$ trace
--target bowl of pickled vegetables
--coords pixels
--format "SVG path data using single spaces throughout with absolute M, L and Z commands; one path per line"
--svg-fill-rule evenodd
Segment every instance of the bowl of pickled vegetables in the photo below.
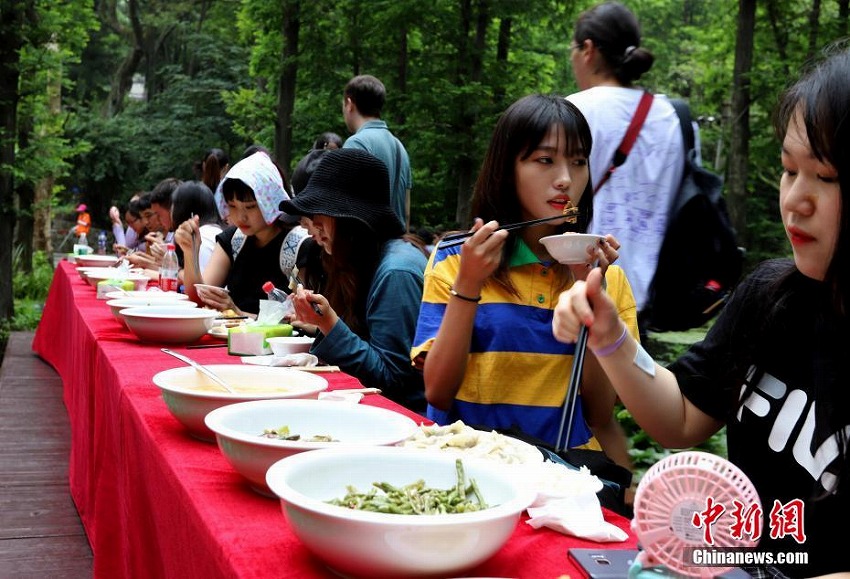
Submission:
M 293 399 L 242 402 L 221 407 L 206 414 L 205 421 L 208 428 L 215 433 L 217 443 L 222 453 L 235 470 L 242 474 L 252 488 L 263 495 L 275 497 L 266 483 L 266 474 L 270 466 L 282 458 L 298 453 L 326 448 L 350 449 L 365 446 L 392 445 L 409 438 L 419 429 L 417 423 L 405 415 L 379 407 L 319 400 Z
M 440 453 L 426 453 L 400 447 L 372 447 L 356 449 L 329 448 L 290 456 L 272 464 L 266 476 L 268 487 L 279 498 L 289 527 L 309 550 L 337 574 L 358 577 L 439 577 L 455 576 L 471 570 L 491 557 L 505 544 L 514 531 L 522 513 L 533 502 L 536 492 L 510 473 L 512 467 L 478 459 L 463 459 Z

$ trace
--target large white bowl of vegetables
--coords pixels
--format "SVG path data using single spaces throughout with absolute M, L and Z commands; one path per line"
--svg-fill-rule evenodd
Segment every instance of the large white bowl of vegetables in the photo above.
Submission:
M 523 511 L 532 503 L 536 492 L 506 470 L 513 467 L 480 460 L 465 460 L 438 453 L 423 453 L 399 447 L 374 447 L 362 449 L 327 449 L 293 455 L 276 462 L 267 473 L 267 486 L 279 497 L 290 528 L 309 549 L 337 574 L 358 577 L 446 577 L 468 571 L 493 556 L 511 536 Z
M 270 466 L 285 457 L 302 452 L 335 447 L 347 449 L 365 446 L 392 445 L 405 440 L 418 431 L 418 424 L 409 417 L 391 410 L 363 404 L 347 404 L 338 402 L 308 399 L 280 399 L 242 402 L 217 408 L 205 416 L 205 425 L 215 433 L 217 443 L 222 453 L 231 465 L 246 478 L 252 488 L 262 494 L 274 497 L 266 484 L 266 474 Z

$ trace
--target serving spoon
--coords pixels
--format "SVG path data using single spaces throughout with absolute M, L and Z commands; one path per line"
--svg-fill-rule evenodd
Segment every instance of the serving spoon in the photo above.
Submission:
M 186 356 L 173 351 L 167 348 L 161 348 L 161 351 L 178 359 L 191 366 L 212 380 L 227 391 L 236 395 L 236 392 L 229 384 L 207 367 L 200 364 L 194 360 Z

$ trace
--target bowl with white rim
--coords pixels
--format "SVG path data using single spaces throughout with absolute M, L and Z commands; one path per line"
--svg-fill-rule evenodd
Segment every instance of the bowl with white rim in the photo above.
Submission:
M 125 308 L 120 311 L 126 325 L 141 341 L 158 343 L 179 344 L 190 344 L 200 339 L 212 327 L 214 319 L 220 315 L 218 311 L 209 309 L 162 305 Z
M 149 284 L 150 278 L 142 270 L 136 269 L 128 271 L 118 268 L 104 267 L 94 267 L 90 268 L 77 268 L 82 270 L 82 275 L 90 286 L 97 287 L 98 282 L 105 280 L 129 280 L 133 282 L 135 290 L 143 290 Z
M 154 384 L 160 388 L 164 400 L 173 416 L 182 423 L 193 437 L 210 442 L 215 441 L 215 434 L 205 423 L 206 415 L 222 406 L 255 400 L 288 399 L 314 399 L 329 386 L 324 377 L 286 367 L 272 367 L 238 364 L 212 364 L 206 366 L 226 382 L 234 392 L 228 392 L 205 375 L 188 366 L 181 366 L 157 373 L 153 378 Z
M 358 577 L 456 577 L 489 559 L 506 543 L 514 531 L 522 513 L 534 500 L 536 493 L 512 473 L 511 466 L 480 460 L 463 460 L 439 453 L 418 453 L 403 448 L 378 446 L 358 449 L 325 449 L 296 454 L 274 463 L 267 473 L 267 485 L 279 497 L 288 526 L 305 546 L 337 574 Z M 477 499 L 470 489 L 473 480 L 485 504 L 469 512 L 410 514 L 364 510 L 329 503 L 345 499 L 350 486 L 361 495 L 373 490 L 380 495 L 373 483 L 388 483 L 398 488 L 416 485 L 419 480 L 429 489 L 447 492 L 458 486 L 459 470 L 462 474 L 461 486 L 469 501 L 477 505 Z M 420 512 L 427 501 L 421 489 L 410 491 L 416 497 L 409 502 Z M 351 504 L 360 504 L 361 500 L 352 497 Z M 402 505 L 398 510 L 408 511 L 411 507 Z
M 106 293 L 107 300 L 130 298 L 142 298 L 148 300 L 155 300 L 160 299 L 168 301 L 181 300 L 179 301 L 190 300 L 188 295 L 172 291 L 162 291 L 157 288 L 148 290 L 117 290 Z
M 115 265 L 119 262 L 119 257 L 114 255 L 92 254 L 87 255 L 80 255 L 76 257 L 75 262 L 78 266 L 87 267 L 110 267 Z
M 124 298 L 110 299 L 105 304 L 109 306 L 114 317 L 124 324 L 124 320 L 120 313 L 122 310 L 134 307 L 155 307 L 159 306 L 191 308 L 196 308 L 197 304 L 189 300 L 176 299 L 146 298 L 122 297 Z
M 302 452 L 330 448 L 352 448 L 394 445 L 412 436 L 418 428 L 417 423 L 405 415 L 388 409 L 367 405 L 349 404 L 325 400 L 277 399 L 243 402 L 218 408 L 205 416 L 205 425 L 214 432 L 221 452 L 232 466 L 246 478 L 252 488 L 261 494 L 274 497 L 266 482 L 266 474 L 270 466 L 281 459 Z
M 550 255 L 557 261 L 563 264 L 582 264 L 591 262 L 592 258 L 589 252 L 593 247 L 597 247 L 604 238 L 600 235 L 584 233 L 574 233 L 568 232 L 563 234 L 547 236 L 540 239 L 540 241 L 544 246 Z

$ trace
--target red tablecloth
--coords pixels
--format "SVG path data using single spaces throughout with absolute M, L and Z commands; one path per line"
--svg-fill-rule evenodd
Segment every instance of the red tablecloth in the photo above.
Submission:
M 191 438 L 170 413 L 151 377 L 180 363 L 159 351 L 161 345 L 141 343 L 113 317 L 105 302 L 96 298 L 94 289 L 80 279 L 71 263 L 63 262 L 57 268 L 32 349 L 55 368 L 63 379 L 64 397 L 71 424 L 70 488 L 94 553 L 95 577 L 202 577 L 206 579 L 232 577 L 333 577 L 290 531 L 277 501 L 255 494 L 225 460 L 215 445 Z M 508 543 L 490 560 L 467 573 L 471 576 L 525 577 L 538 579 L 568 575 L 574 578 L 583 576 L 567 559 L 568 547 L 601 547 L 596 543 L 575 539 L 547 529 L 534 530 L 522 520 Z M 176 348 L 205 363 L 239 363 L 222 348 L 188 350 Z M 325 374 L 331 389 L 360 387 L 358 380 L 343 373 Z M 367 396 L 363 402 L 417 416 L 381 396 Z M 607 520 L 628 531 L 630 521 L 605 510 Z M 626 542 L 606 545 L 611 548 L 634 548 L 637 542 L 632 538 Z

